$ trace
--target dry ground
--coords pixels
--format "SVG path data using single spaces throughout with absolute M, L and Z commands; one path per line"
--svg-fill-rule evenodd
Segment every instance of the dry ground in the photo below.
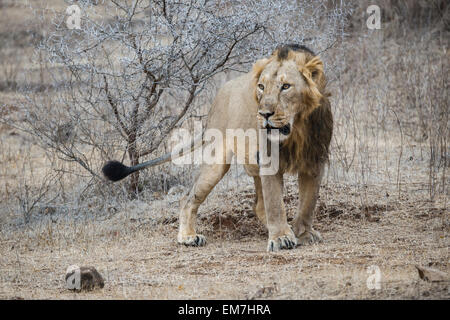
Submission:
M 323 244 L 302 247 L 294 250 L 271 254 L 265 253 L 266 237 L 258 232 L 254 216 L 249 223 L 253 231 L 245 233 L 227 227 L 220 236 L 207 231 L 209 244 L 202 248 L 187 248 L 176 244 L 176 224 L 149 226 L 130 219 L 106 232 L 94 224 L 63 225 L 59 223 L 40 226 L 40 230 L 25 230 L 16 233 L 17 240 L 2 240 L 0 298 L 7 299 L 223 299 L 269 298 L 274 299 L 450 299 L 449 282 L 429 283 L 419 279 L 415 265 L 429 265 L 448 272 L 448 235 L 435 220 L 443 219 L 444 211 L 436 212 L 434 220 L 426 217 L 428 209 L 420 210 L 424 214 L 413 214 L 414 208 L 408 213 L 395 211 L 381 212 L 379 222 L 370 222 L 365 219 L 343 218 L 324 218 L 316 225 L 326 240 Z M 106 280 L 105 288 L 91 292 L 74 294 L 65 289 L 64 274 L 66 267 L 72 264 L 96 266 Z M 370 265 L 378 265 L 381 271 L 381 290 L 369 290 L 366 285 L 368 276 L 367 269 Z
M 254 191 L 249 179 L 234 167 L 213 192 L 199 212 L 199 229 L 208 239 L 207 247 L 193 248 L 176 245 L 178 199 L 180 195 L 154 195 L 153 201 L 134 200 L 115 210 L 109 216 L 91 217 L 72 212 L 65 215 L 42 212 L 28 226 L 20 222 L 3 224 L 0 241 L 0 297 L 4 299 L 208 299 L 244 299 L 259 298 L 284 299 L 450 299 L 450 282 L 429 283 L 419 278 L 415 265 L 430 266 L 449 273 L 449 215 L 445 196 L 440 196 L 433 202 L 420 199 L 421 188 L 414 184 L 409 186 L 409 192 L 402 192 L 399 198 L 394 187 L 391 195 L 386 195 L 386 186 L 369 186 L 365 204 L 361 206 L 359 188 L 328 182 L 322 187 L 315 226 L 324 236 L 324 243 L 271 254 L 265 252 L 267 234 L 251 210 Z M 66 267 L 73 264 L 95 266 L 106 279 L 105 289 L 84 293 L 72 293 L 65 288 L 64 276 Z M 285 197 L 290 219 L 294 213 L 298 200 L 295 181 L 288 176 Z M 369 290 L 366 283 L 369 276 L 367 269 L 372 265 L 379 266 L 381 273 L 381 290 Z

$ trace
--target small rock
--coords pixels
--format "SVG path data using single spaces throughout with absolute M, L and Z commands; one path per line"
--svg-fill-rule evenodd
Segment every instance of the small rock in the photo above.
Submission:
M 79 292 L 83 290 L 86 291 L 90 291 L 95 289 L 104 287 L 104 282 L 103 278 L 100 274 L 95 268 L 91 266 L 85 267 L 81 267 L 74 265 L 67 267 L 65 278 L 66 285 L 69 290 L 73 290 Z
M 436 269 L 427 267 L 419 266 L 416 265 L 417 271 L 418 269 L 419 276 L 422 280 L 430 282 L 438 282 L 449 281 L 450 279 L 447 273 L 441 271 Z

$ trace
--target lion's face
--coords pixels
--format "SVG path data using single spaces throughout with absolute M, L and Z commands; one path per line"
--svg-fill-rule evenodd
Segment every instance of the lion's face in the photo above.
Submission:
M 271 129 L 279 129 L 280 139 L 284 140 L 290 135 L 292 126 L 296 115 L 300 110 L 302 95 L 302 91 L 307 84 L 297 69 L 294 61 L 271 61 L 263 71 L 257 83 L 256 94 L 258 102 L 259 101 L 257 118 L 259 127 L 267 129 L 270 138 Z
M 286 140 L 290 135 L 295 125 L 295 119 L 308 116 L 319 104 L 321 95 L 313 78 L 316 78 L 318 74 L 317 63 L 314 64 L 314 69 L 308 68 L 306 57 L 303 53 L 290 54 L 290 58 L 284 59 L 264 59 L 257 62 L 255 66 L 257 72 L 259 67 L 261 70 L 256 80 L 256 84 L 255 93 L 258 104 L 258 108 L 257 119 L 259 128 L 267 129 L 269 139 L 271 139 L 273 133 L 271 129 L 278 129 L 279 133 L 280 141 Z M 309 67 L 313 67 L 310 63 Z

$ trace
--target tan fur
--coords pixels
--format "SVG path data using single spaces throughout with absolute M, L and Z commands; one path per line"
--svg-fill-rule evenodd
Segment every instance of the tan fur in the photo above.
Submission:
M 248 159 L 257 155 L 247 154 L 245 169 L 248 174 L 254 177 L 257 198 L 254 208 L 259 219 L 267 226 L 269 233 L 268 250 L 291 249 L 299 243 L 304 244 L 320 240 L 320 235 L 312 229 L 313 214 L 324 166 L 327 159 L 333 124 L 331 110 L 326 89 L 326 79 L 323 72 L 323 64 L 320 58 L 302 50 L 293 50 L 284 48 L 284 53 L 280 53 L 281 48 L 277 50 L 268 58 L 258 60 L 250 72 L 225 84 L 218 93 L 209 114 L 207 127 L 221 130 L 225 134 L 226 129 L 238 129 L 262 128 L 264 120 L 260 112 L 274 112 L 269 119 L 272 127 L 279 128 L 291 124 L 290 135 L 284 136 L 280 149 L 280 171 L 275 175 L 259 176 L 259 167 L 248 163 Z M 198 208 L 210 192 L 229 169 L 230 164 L 202 165 L 200 174 L 190 192 L 186 195 L 181 204 L 180 223 L 178 242 L 187 245 L 199 246 L 206 243 L 205 238 L 195 232 L 195 219 Z M 299 189 L 302 200 L 293 223 L 293 232 L 287 221 L 283 201 L 283 176 L 284 172 L 297 173 L 299 180 Z M 233 148 L 225 147 L 224 158 L 230 158 L 234 152 Z M 285 81 L 291 86 L 287 89 L 280 89 Z M 264 86 L 263 91 L 258 85 Z

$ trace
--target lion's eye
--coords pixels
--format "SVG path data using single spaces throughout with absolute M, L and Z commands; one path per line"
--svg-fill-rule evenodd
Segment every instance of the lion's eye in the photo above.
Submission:
M 283 84 L 282 88 L 280 89 L 282 90 L 286 90 L 290 88 L 292 86 L 289 84 Z
M 262 84 L 258 84 L 258 88 L 263 91 L 264 89 L 264 85 Z

